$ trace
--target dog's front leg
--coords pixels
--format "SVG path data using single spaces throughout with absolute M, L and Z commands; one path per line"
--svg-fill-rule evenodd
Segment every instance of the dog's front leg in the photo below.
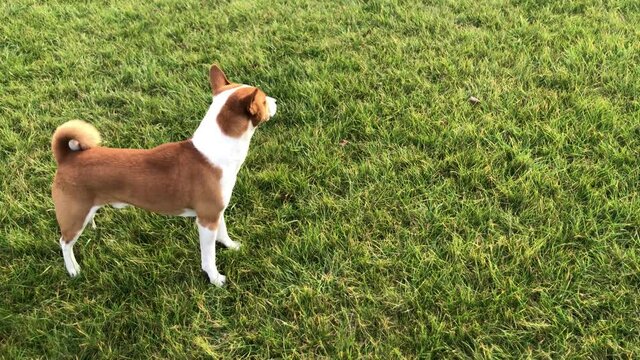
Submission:
M 240 247 L 240 243 L 232 240 L 228 234 L 226 225 L 224 217 L 224 213 L 220 216 L 219 227 L 216 236 L 216 241 L 222 244 L 227 248 L 234 250 L 238 250 Z
M 223 286 L 225 282 L 226 277 L 218 272 L 216 265 L 215 248 L 216 243 L 215 239 L 218 228 L 218 222 L 205 222 L 198 218 L 196 222 L 198 227 L 201 252 L 201 264 L 202 268 L 207 274 L 211 283 L 217 286 Z

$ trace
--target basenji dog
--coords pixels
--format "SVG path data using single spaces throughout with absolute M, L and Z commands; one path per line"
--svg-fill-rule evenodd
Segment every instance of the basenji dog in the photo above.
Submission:
M 74 256 L 73 247 L 87 224 L 91 221 L 99 208 L 108 205 L 118 208 L 130 205 L 163 214 L 195 217 L 199 235 L 202 269 L 206 272 L 211 283 L 221 287 L 227 278 L 219 273 L 216 265 L 215 248 L 216 241 L 231 249 L 238 249 L 240 245 L 229 237 L 224 217 L 225 210 L 229 204 L 239 170 L 247 155 L 251 139 L 255 129 L 276 114 L 276 101 L 257 87 L 230 82 L 218 66 L 212 65 L 208 74 L 212 92 L 212 103 L 191 139 L 162 145 L 151 149 L 120 149 L 99 146 L 101 138 L 95 127 L 78 119 L 67 122 L 55 129 L 51 142 L 52 151 L 58 165 L 52 187 L 52 194 L 56 216 L 61 232 L 60 244 L 68 273 L 73 277 L 79 274 L 80 268 Z

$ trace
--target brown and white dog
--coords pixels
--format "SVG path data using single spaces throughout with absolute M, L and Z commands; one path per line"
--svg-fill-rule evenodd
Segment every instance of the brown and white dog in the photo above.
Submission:
M 213 284 L 222 286 L 227 279 L 217 271 L 215 255 L 215 241 L 231 249 L 238 249 L 240 245 L 229 238 L 224 218 L 224 212 L 229 203 L 238 172 L 247 155 L 251 138 L 257 126 L 276 114 L 276 100 L 267 96 L 263 91 L 255 87 L 229 82 L 221 69 L 214 64 L 210 69 L 210 80 L 214 100 L 191 140 L 165 144 L 149 150 L 99 147 L 100 135 L 92 125 L 76 120 L 63 124 L 54 131 L 51 145 L 58 167 L 52 187 L 52 193 L 57 220 L 62 234 L 60 242 L 67 271 L 73 277 L 79 274 L 80 269 L 73 252 L 73 246 L 98 209 L 106 204 L 119 208 L 130 205 L 165 214 L 196 217 L 201 250 L 201 266 Z

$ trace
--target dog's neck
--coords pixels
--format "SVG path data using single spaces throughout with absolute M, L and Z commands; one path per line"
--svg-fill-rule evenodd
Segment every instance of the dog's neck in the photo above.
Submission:
M 233 170 L 238 171 L 240 166 L 244 161 L 247 155 L 251 138 L 255 130 L 250 121 L 249 127 L 245 133 L 239 137 L 232 137 L 224 134 L 218 123 L 217 118 L 228 99 L 234 92 L 247 85 L 243 85 L 222 92 L 214 97 L 211 105 L 204 118 L 192 137 L 192 141 L 196 149 L 202 153 L 208 160 L 212 164 L 220 167 L 224 170 Z

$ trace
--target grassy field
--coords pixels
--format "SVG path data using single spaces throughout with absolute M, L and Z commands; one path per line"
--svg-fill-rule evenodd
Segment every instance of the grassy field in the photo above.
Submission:
M 636 1 L 433 0 L 424 2 L 336 1 L 199 1 L 165 0 L 150 4 L 128 0 L 82 4 L 71 1 L 10 0 L 0 6 L 0 358 L 282 358 L 414 358 L 523 358 L 640 357 L 640 26 L 640 4 Z M 232 237 L 244 245 L 239 252 L 220 250 L 217 263 L 229 282 L 223 289 L 209 285 L 200 271 L 197 233 L 193 220 L 159 216 L 135 209 L 101 209 L 96 217 L 97 230 L 87 229 L 75 249 L 84 273 L 70 280 L 63 264 L 49 188 L 56 167 L 48 145 L 54 128 L 69 119 L 84 119 L 98 126 L 107 146 L 145 148 L 190 137 L 211 101 L 206 70 L 217 61 L 232 80 L 257 85 L 278 100 L 279 114 L 256 133 L 226 216 Z M 467 101 L 471 95 L 482 100 L 476 107 Z

